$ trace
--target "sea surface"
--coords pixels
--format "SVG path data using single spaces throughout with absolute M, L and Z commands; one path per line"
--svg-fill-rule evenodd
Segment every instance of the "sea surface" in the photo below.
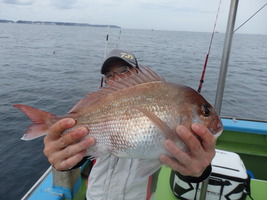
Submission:
M 140 64 L 149 66 L 168 81 L 187 85 L 197 89 L 203 68 L 204 61 L 209 47 L 211 33 L 185 32 L 152 30 L 114 29 L 101 28 L 43 25 L 7 24 L 0 24 L 0 163 L 0 199 L 12 200 L 21 198 L 39 178 L 50 165 L 43 153 L 43 137 L 29 142 L 20 140 L 31 121 L 21 112 L 12 106 L 16 104 L 26 104 L 58 115 L 62 115 L 72 108 L 74 104 L 88 93 L 97 90 L 100 84 L 100 69 L 106 49 L 107 53 L 114 48 L 119 48 L 131 51 L 135 54 Z M 235 34 L 233 42 L 221 113 L 221 116 L 259 120 L 267 120 L 267 35 L 255 35 Z M 217 33 L 214 37 L 207 68 L 202 93 L 210 103 L 214 104 L 223 46 L 224 33 Z M 108 32 L 109 38 L 108 43 L 105 39 Z

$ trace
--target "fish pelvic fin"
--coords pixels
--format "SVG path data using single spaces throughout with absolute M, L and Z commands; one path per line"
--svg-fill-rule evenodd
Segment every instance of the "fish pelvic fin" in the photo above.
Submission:
M 143 108 L 135 106 L 133 106 L 133 108 L 141 112 L 151 120 L 162 132 L 166 138 L 166 139 L 170 139 L 175 142 L 178 140 L 178 137 L 175 131 L 171 129 L 168 125 L 157 116 L 153 113 Z
M 52 120 L 56 118 L 56 116 L 48 112 L 43 111 L 33 108 L 29 106 L 17 104 L 12 106 L 17 108 L 27 115 L 27 117 L 34 123 L 28 127 L 28 129 L 25 133 L 21 139 L 24 140 L 31 140 L 40 137 L 44 135 L 47 135 L 49 127 L 53 124 Z

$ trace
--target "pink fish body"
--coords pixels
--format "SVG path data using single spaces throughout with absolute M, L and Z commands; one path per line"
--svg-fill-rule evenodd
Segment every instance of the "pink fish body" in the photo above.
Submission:
M 197 92 L 189 87 L 167 82 L 154 73 L 151 69 L 144 67 L 142 71 L 138 71 L 138 74 L 132 74 L 132 76 L 123 78 L 100 90 L 90 94 L 75 105 L 66 115 L 61 117 L 23 105 L 13 105 L 22 111 L 31 119 L 33 123 L 21 139 L 28 140 L 47 134 L 50 127 L 59 120 L 65 118 L 73 118 L 77 122 L 74 128 L 85 126 L 90 130 L 89 135 L 94 137 L 96 141 L 95 145 L 89 148 L 87 154 L 94 157 L 99 157 L 111 154 L 119 157 L 145 159 L 158 159 L 160 154 L 167 153 L 163 145 L 163 141 L 167 139 L 173 140 L 182 149 L 187 151 L 187 147 L 177 136 L 175 130 L 176 126 L 182 124 L 189 128 L 195 122 L 205 125 L 216 138 L 220 135 L 223 129 L 222 122 L 211 105 Z M 64 133 L 70 132 L 71 128 Z

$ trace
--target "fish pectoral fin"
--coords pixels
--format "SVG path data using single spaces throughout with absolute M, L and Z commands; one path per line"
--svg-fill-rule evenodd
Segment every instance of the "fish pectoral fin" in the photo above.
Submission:
M 158 159 L 153 160 L 139 159 L 138 160 L 137 168 L 136 172 L 137 170 L 136 174 L 137 172 L 137 177 L 145 177 L 143 176 L 147 177 L 151 176 L 153 174 L 161 168 L 162 164 Z
M 153 113 L 149 111 L 146 110 L 146 109 L 135 106 L 133 106 L 133 108 L 141 112 L 151 120 L 162 132 L 165 135 L 166 139 L 171 139 L 173 141 L 177 141 L 178 137 L 175 131 L 171 129 L 168 125 L 157 116 Z

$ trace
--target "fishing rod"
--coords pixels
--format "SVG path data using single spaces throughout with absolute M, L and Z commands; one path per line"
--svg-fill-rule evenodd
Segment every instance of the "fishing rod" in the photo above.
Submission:
M 105 39 L 105 44 L 104 55 L 104 59 L 106 58 L 107 54 L 107 49 L 109 42 L 109 37 L 110 25 L 108 25 L 107 29 L 107 33 Z M 118 37 L 118 41 L 116 47 L 117 48 L 118 48 L 121 34 L 121 27 L 119 33 Z M 104 87 L 103 86 L 104 80 L 103 76 L 101 79 L 100 88 Z
M 104 55 L 104 59 L 106 57 L 107 53 L 107 48 L 109 44 L 109 39 L 110 25 L 108 25 L 107 32 L 105 39 L 105 44 Z M 119 44 L 122 30 L 121 27 L 118 35 L 118 37 L 116 47 L 117 49 L 119 46 Z
M 110 25 L 108 25 L 107 30 L 106 39 L 105 40 L 105 44 L 104 57 L 105 58 L 107 54 L 107 49 L 109 37 L 109 33 Z
M 119 36 L 118 34 L 118 39 L 116 47 L 117 49 L 119 46 L 120 38 L 122 30 L 120 27 Z
M 215 21 L 213 30 L 211 38 L 210 43 L 208 50 L 208 54 L 207 52 L 205 62 L 204 64 L 202 73 L 198 89 L 198 92 L 201 93 L 202 86 L 204 82 L 204 78 L 205 74 L 208 61 L 210 52 L 211 51 L 211 47 L 213 40 L 214 35 L 216 28 L 218 17 L 221 5 L 221 0 L 220 0 L 217 12 Z

